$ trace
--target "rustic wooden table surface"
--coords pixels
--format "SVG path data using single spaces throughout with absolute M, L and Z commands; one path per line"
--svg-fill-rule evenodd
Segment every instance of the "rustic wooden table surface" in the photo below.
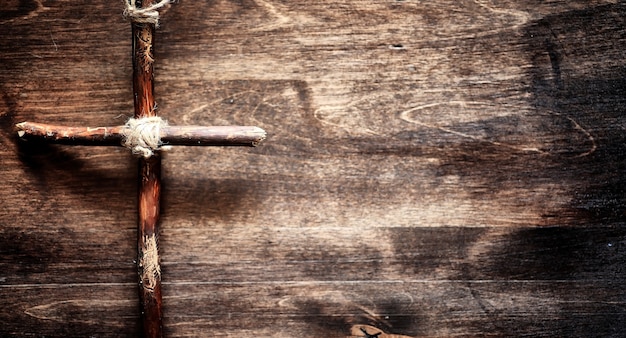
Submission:
M 164 191 L 161 245 L 166 336 L 173 337 L 364 337 L 380 333 L 379 338 L 474 336 L 626 336 L 626 242 L 625 211 L 626 4 L 621 1 L 441 0 L 331 1 L 212 0 L 181 1 L 164 10 L 156 39 L 156 94 L 160 115 L 174 124 L 258 125 L 270 135 L 259 149 L 178 147 L 164 154 Z M 65 146 L 18 141 L 12 126 L 25 120 L 81 126 L 119 125 L 132 115 L 130 24 L 122 18 L 122 1 L 5 1 L 0 6 L 0 336 L 117 337 L 139 335 L 140 325 L 135 263 L 137 163 L 125 148 Z

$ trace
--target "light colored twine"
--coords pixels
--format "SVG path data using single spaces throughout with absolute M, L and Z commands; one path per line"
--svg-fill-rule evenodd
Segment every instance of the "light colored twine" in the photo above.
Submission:
M 122 141 L 122 145 L 132 150 L 132 153 L 141 157 L 148 158 L 155 154 L 154 152 L 162 149 L 162 143 L 160 135 L 161 128 L 167 126 L 167 122 L 163 120 L 160 117 L 157 116 L 153 117 L 145 117 L 137 119 L 131 118 L 128 120 L 121 132 L 123 137 Z
M 157 28 L 159 25 L 159 14 L 158 10 L 172 2 L 172 0 L 162 0 L 155 3 L 149 6 L 141 8 L 136 6 L 136 0 L 125 0 L 126 7 L 123 14 L 125 18 L 135 23 L 145 23 L 154 24 Z

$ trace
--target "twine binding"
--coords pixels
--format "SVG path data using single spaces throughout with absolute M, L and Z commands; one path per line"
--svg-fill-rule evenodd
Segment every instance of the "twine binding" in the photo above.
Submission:
M 155 151 L 163 150 L 162 143 L 160 134 L 163 127 L 167 126 L 167 122 L 163 120 L 160 117 L 156 116 L 154 117 L 145 117 L 137 119 L 131 118 L 128 120 L 121 132 L 123 137 L 122 141 L 122 145 L 130 149 L 132 153 L 140 157 L 148 158 L 154 155 Z
M 125 0 L 126 7 L 123 13 L 124 17 L 134 23 L 145 23 L 154 24 L 156 28 L 159 26 L 159 14 L 158 10 L 172 2 L 172 0 L 162 0 L 144 8 L 137 7 L 136 0 Z

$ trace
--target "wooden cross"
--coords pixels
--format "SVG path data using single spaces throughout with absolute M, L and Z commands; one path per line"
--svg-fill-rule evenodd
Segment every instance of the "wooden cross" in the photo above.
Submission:
M 160 151 L 162 145 L 218 146 L 256 146 L 267 136 L 264 130 L 256 127 L 240 126 L 217 126 L 213 127 L 191 126 L 169 126 L 162 123 L 156 115 L 156 107 L 153 90 L 153 66 L 154 32 L 158 22 L 158 10 L 170 1 L 165 0 L 155 3 L 151 0 L 136 1 L 130 0 L 125 12 L 132 20 L 134 116 L 126 125 L 110 127 L 70 127 L 28 122 L 23 122 L 16 125 L 18 136 L 25 140 L 32 138 L 43 139 L 57 143 L 75 145 L 125 145 L 133 149 L 134 153 L 141 155 L 139 162 L 140 173 L 138 203 L 138 258 L 137 263 L 144 334 L 147 337 L 162 337 L 162 315 L 161 274 L 157 247 L 159 231 L 158 224 L 160 212 L 161 172 L 161 160 Z

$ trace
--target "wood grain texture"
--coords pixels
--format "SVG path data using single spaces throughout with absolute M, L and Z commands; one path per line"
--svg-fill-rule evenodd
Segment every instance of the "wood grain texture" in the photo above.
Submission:
M 169 337 L 364 337 L 361 328 L 380 337 L 467 336 L 621 336 L 625 331 L 626 293 L 623 289 L 626 238 L 624 180 L 626 81 L 626 5 L 618 1 L 321 1 L 212 1 L 180 2 L 163 11 L 155 53 L 155 93 L 159 114 L 175 125 L 257 125 L 269 133 L 261 147 L 231 149 L 179 147 L 163 155 L 161 250 L 165 335 Z M 10 1 L 0 6 L 0 201 L 0 336 L 100 337 L 135 336 L 140 330 L 135 267 L 136 162 L 123 148 L 73 147 L 18 141 L 12 126 L 24 120 L 69 125 L 118 125 L 133 114 L 130 26 L 121 16 L 122 7 L 103 2 Z

